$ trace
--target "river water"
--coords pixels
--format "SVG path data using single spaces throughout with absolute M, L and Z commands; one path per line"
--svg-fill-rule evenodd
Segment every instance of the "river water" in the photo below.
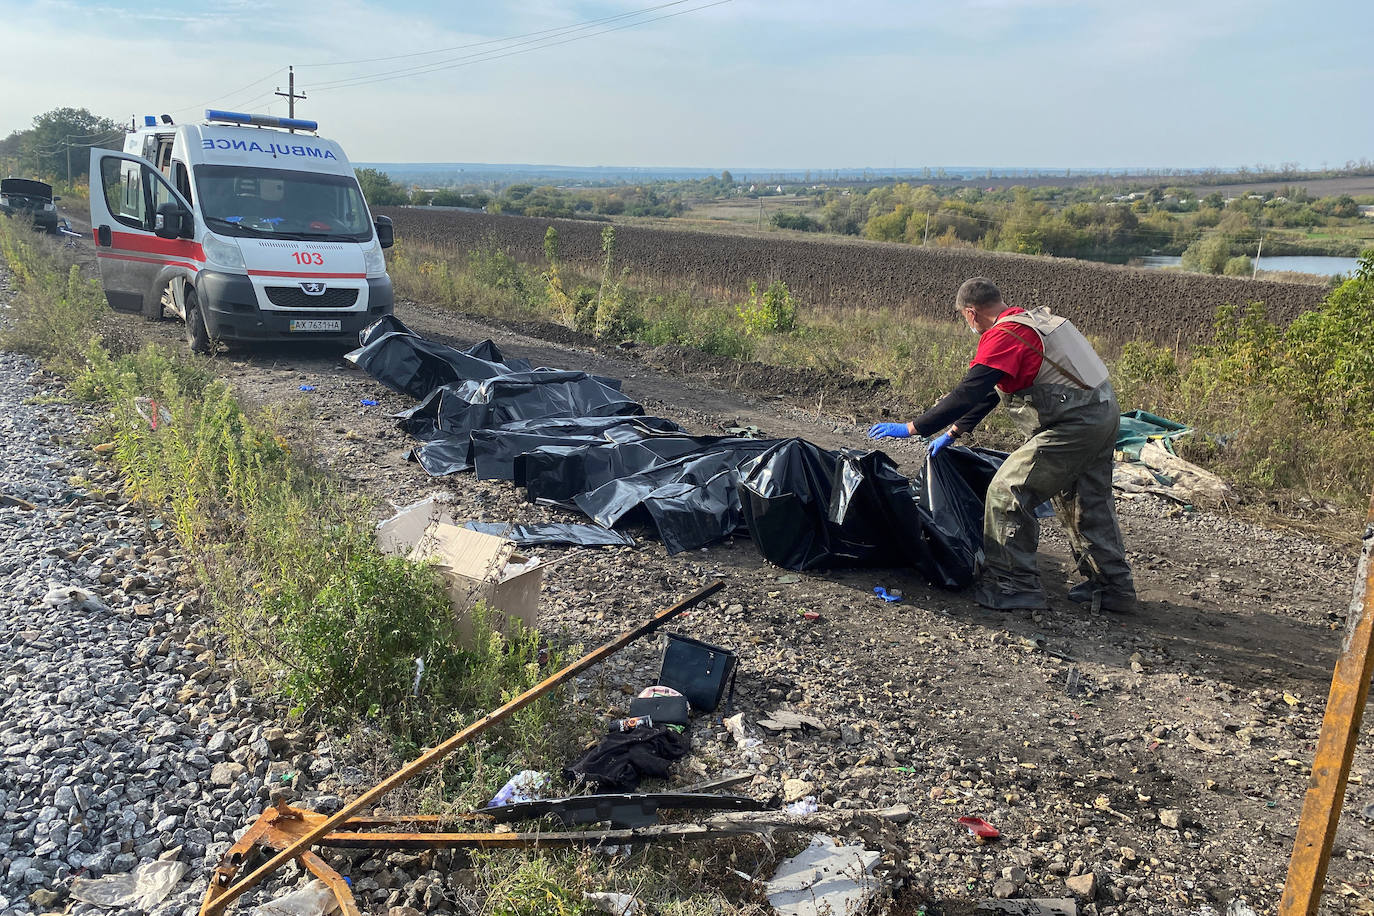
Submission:
M 1358 269 L 1358 258 L 1323 256 L 1272 256 L 1259 258 L 1258 271 L 1288 271 L 1326 276 L 1337 274 L 1350 274 Z M 1177 266 L 1182 262 L 1179 256 L 1147 256 L 1142 259 L 1144 267 L 1153 268 Z

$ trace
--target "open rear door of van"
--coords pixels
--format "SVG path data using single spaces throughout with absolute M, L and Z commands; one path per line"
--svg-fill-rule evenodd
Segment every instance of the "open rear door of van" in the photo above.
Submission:
M 91 222 L 104 290 L 111 306 L 117 310 L 139 312 L 150 318 L 162 317 L 161 295 L 169 276 L 183 275 L 192 280 L 205 261 L 201 245 L 192 239 L 159 237 L 156 233 L 158 205 L 173 200 L 189 213 L 192 207 L 147 160 L 131 154 L 92 147 L 89 178 Z

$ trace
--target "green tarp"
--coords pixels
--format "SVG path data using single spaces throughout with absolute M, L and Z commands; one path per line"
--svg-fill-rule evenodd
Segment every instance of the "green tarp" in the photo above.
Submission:
M 1172 453 L 1171 440 L 1193 432 L 1192 428 L 1141 410 L 1134 410 L 1122 414 L 1116 445 L 1116 449 L 1132 460 L 1139 460 L 1141 448 L 1150 440 L 1159 440 Z

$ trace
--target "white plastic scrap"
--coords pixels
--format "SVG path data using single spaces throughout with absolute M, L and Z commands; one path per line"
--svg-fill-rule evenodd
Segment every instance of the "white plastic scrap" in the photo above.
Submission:
M 524 770 L 514 776 L 501 788 L 486 807 L 497 807 L 522 802 L 539 800 L 545 797 L 544 792 L 551 784 L 549 777 L 542 772 L 531 770 Z
M 641 909 L 641 903 L 633 895 L 613 892 L 583 892 L 582 898 L 596 909 L 611 916 L 637 916 Z
M 815 796 L 807 796 L 785 806 L 784 810 L 786 814 L 794 816 L 804 816 L 815 814 L 818 810 L 818 803 Z
M 829 836 L 818 834 L 812 837 L 810 845 L 798 855 L 781 863 L 773 877 L 766 885 L 768 900 L 779 916 L 818 916 L 823 913 L 835 916 L 853 916 L 864 912 L 879 889 L 878 881 L 871 872 L 881 858 L 881 853 L 855 846 L 842 846 Z
M 133 872 L 94 879 L 78 877 L 72 880 L 70 894 L 76 900 L 106 907 L 133 908 L 149 910 L 165 899 L 187 870 L 187 863 L 176 861 L 155 860 L 138 865 Z
M 734 740 L 737 746 L 742 749 L 751 749 L 762 744 L 761 739 L 748 737 L 743 721 L 744 713 L 737 713 L 736 715 L 725 718 L 721 721 Z
M 259 905 L 250 911 L 249 916 L 323 916 L 338 909 L 338 902 L 333 893 L 325 882 L 319 879 L 315 879 L 298 889 L 274 900 Z
M 43 601 L 46 606 L 60 610 L 78 609 L 94 611 L 109 610 L 100 598 L 87 589 L 73 585 L 63 586 L 50 582 L 50 589 L 45 595 Z

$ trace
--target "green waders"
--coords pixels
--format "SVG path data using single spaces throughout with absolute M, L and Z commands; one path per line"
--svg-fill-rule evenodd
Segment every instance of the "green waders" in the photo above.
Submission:
M 1022 392 L 1001 396 L 1015 424 L 1029 439 L 1008 457 L 990 483 L 985 502 L 984 535 L 985 568 L 980 596 L 989 595 L 993 606 L 1043 606 L 1043 592 L 1036 564 L 1039 528 L 1034 509 L 1050 500 L 1066 531 L 1079 570 L 1106 602 L 1126 603 L 1135 601 L 1135 590 L 1114 507 L 1111 476 L 1114 449 L 1119 423 L 1119 409 L 1109 381 L 1090 391 L 1059 384 L 1036 384 Z

